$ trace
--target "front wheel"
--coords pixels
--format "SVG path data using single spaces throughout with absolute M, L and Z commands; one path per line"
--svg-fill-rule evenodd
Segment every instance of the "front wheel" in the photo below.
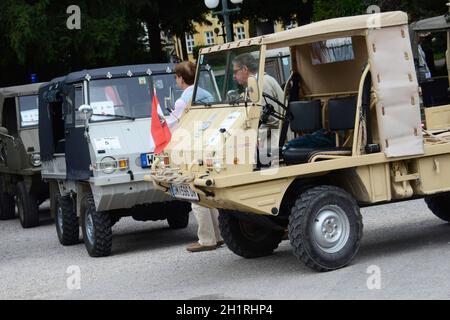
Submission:
M 110 255 L 112 246 L 112 236 L 111 217 L 109 213 L 96 211 L 94 200 L 92 194 L 87 194 L 82 201 L 82 206 L 81 219 L 84 242 L 89 255 L 92 257 L 102 257 Z
M 283 237 L 284 232 L 270 229 L 259 224 L 243 220 L 235 216 L 232 212 L 228 212 L 224 210 L 219 210 L 219 225 L 222 237 L 228 248 L 236 254 L 245 258 L 256 258 L 270 255 L 277 248 Z
M 55 197 L 55 224 L 58 238 L 61 244 L 65 246 L 77 244 L 79 241 L 79 225 L 78 218 L 75 211 L 74 204 L 74 200 L 68 195 L 62 196 L 58 193 Z
M 332 186 L 318 186 L 303 192 L 297 199 L 291 211 L 289 223 L 289 238 L 294 251 L 294 255 L 307 266 L 318 271 L 329 271 L 344 267 L 353 259 L 359 249 L 363 230 L 362 218 L 358 205 L 352 196 L 342 189 Z
M 24 181 L 19 181 L 16 185 L 16 203 L 19 215 L 19 219 L 23 228 L 31 228 L 39 225 L 39 221 L 38 202 L 34 194 L 28 191 Z

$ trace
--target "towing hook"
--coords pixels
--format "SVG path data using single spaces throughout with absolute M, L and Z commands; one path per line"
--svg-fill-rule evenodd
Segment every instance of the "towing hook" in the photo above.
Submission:
M 133 181 L 134 181 L 134 175 L 132 171 L 130 170 L 126 173 L 130 175 L 130 180 Z

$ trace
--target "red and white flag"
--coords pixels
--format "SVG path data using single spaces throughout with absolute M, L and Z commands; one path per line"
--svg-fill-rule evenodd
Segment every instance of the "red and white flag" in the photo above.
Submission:
M 155 145 L 154 154 L 160 154 L 171 140 L 171 133 L 166 121 L 163 116 L 159 114 L 160 107 L 157 96 L 156 92 L 156 88 L 154 88 L 152 103 L 151 126 L 151 132 L 153 139 Z

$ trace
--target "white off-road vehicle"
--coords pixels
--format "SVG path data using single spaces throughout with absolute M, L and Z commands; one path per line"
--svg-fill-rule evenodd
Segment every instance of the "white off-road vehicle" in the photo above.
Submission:
M 153 64 L 115 67 L 75 72 L 64 77 L 55 79 L 40 88 L 40 119 L 39 136 L 41 145 L 42 177 L 51 183 L 57 191 L 56 212 L 56 228 L 59 240 L 64 245 L 71 245 L 79 242 L 79 224 L 81 224 L 84 242 L 90 256 L 106 256 L 110 254 L 112 245 L 112 225 L 125 215 L 141 221 L 167 219 L 171 228 L 185 228 L 188 223 L 190 204 L 176 201 L 142 180 L 152 164 L 154 145 L 151 135 L 151 117 L 153 90 L 155 89 L 163 110 L 167 115 L 179 93 L 176 87 L 172 64 Z

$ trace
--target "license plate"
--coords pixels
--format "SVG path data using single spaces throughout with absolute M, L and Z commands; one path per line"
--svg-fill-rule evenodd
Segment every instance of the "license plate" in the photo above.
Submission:
M 170 191 L 173 197 L 180 199 L 191 200 L 198 201 L 199 197 L 197 193 L 192 190 L 189 185 L 180 185 L 170 184 Z
M 144 153 L 146 154 L 141 154 L 140 158 L 141 162 L 141 167 L 143 168 L 147 168 L 151 167 L 152 164 L 154 160 L 154 154 L 152 153 Z

